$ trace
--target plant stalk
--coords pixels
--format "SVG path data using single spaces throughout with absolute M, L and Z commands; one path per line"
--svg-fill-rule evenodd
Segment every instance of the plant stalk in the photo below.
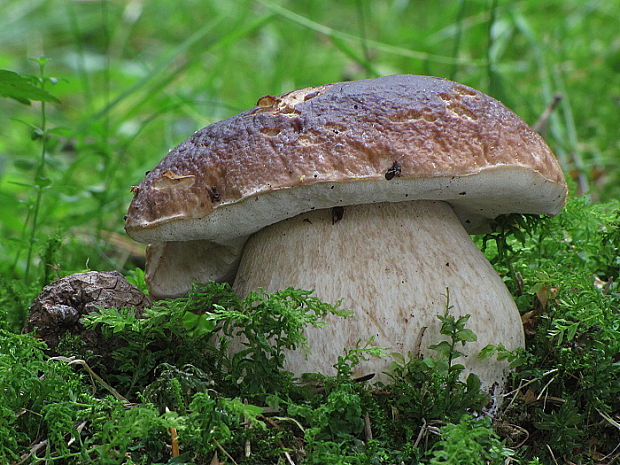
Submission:
M 47 147 L 46 103 L 42 100 L 41 105 L 41 123 L 40 127 L 42 140 L 41 147 L 41 152 L 35 175 L 35 182 L 36 196 L 32 215 L 32 219 L 29 237 L 29 244 L 26 263 L 26 268 L 24 278 L 27 284 L 30 282 L 30 275 L 32 256 L 38 222 L 38 216 L 42 199 L 43 187 L 41 184 L 45 167 Z M 39 61 L 40 86 L 43 91 L 45 88 L 45 75 L 44 71 L 45 65 L 45 60 L 41 59 Z

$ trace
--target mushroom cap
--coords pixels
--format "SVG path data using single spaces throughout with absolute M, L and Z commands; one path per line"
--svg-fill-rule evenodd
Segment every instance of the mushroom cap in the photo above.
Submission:
M 330 84 L 293 91 L 279 97 L 263 96 L 255 108 L 202 129 L 174 149 L 133 189 L 134 195 L 126 221 L 126 230 L 134 239 L 148 243 L 197 240 L 223 244 L 246 237 L 268 225 L 310 210 L 357 204 L 419 200 L 441 200 L 450 203 L 468 232 L 482 232 L 491 219 L 506 213 L 557 214 L 565 203 L 567 188 L 560 166 L 543 139 L 516 115 L 495 99 L 462 84 L 429 76 L 395 75 L 373 79 Z

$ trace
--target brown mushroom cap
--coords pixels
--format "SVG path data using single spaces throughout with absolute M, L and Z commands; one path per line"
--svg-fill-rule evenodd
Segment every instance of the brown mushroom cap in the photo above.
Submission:
M 196 240 L 225 244 L 250 235 L 266 226 L 307 211 L 345 205 L 418 200 L 441 200 L 450 203 L 468 232 L 482 231 L 489 220 L 506 213 L 557 214 L 565 203 L 567 188 L 560 166 L 543 139 L 517 116 L 496 100 L 462 84 L 429 76 L 395 75 L 375 79 L 331 84 L 294 91 L 278 97 L 262 97 L 255 108 L 202 129 L 173 150 L 151 171 L 136 189 L 126 222 L 126 230 L 134 239 L 149 243 Z

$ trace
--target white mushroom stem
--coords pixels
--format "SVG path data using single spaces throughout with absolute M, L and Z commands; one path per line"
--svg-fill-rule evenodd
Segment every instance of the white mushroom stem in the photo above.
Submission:
M 147 257 L 146 280 L 149 286 L 150 294 L 156 298 L 180 297 L 190 291 L 192 283 L 197 282 L 220 281 L 232 281 L 234 277 L 234 271 L 238 265 L 245 240 L 245 238 L 237 238 L 229 241 L 225 244 L 220 244 L 210 241 L 174 241 L 149 244 L 147 251 Z
M 343 217 L 339 221 L 331 209 L 309 212 L 268 227 L 254 234 L 246 244 L 233 288 L 244 296 L 259 287 L 271 292 L 291 286 L 303 289 L 314 289 L 315 295 L 327 302 L 342 300 L 342 307 L 355 312 L 351 318 L 330 318 L 326 327 L 306 331 L 311 351 L 308 356 L 300 351 L 287 354 L 287 368 L 297 374 L 308 372 L 334 373 L 333 365 L 346 348 L 353 348 L 358 340 L 374 337 L 374 344 L 405 355 L 432 355 L 427 346 L 441 341 L 439 315 L 444 314 L 448 288 L 452 316 L 472 315 L 467 326 L 476 333 L 478 340 L 458 348 L 468 356 L 457 360 L 466 366 L 466 372 L 476 372 L 485 387 L 503 386 L 508 370 L 507 364 L 494 359 L 478 360 L 477 355 L 486 344 L 502 344 L 510 350 L 523 346 L 524 338 L 520 317 L 512 298 L 503 282 L 464 230 L 449 204 L 436 201 L 413 201 L 344 207 Z M 391 358 L 375 359 L 360 364 L 355 375 L 380 374 L 390 369 Z

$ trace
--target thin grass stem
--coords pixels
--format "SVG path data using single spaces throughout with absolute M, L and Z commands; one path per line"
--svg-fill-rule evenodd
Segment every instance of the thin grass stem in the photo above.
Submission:
M 414 59 L 439 63 L 450 64 L 458 63 L 461 64 L 466 64 L 473 67 L 482 67 L 486 65 L 484 60 L 461 59 L 456 60 L 452 57 L 443 56 L 391 45 L 378 41 L 367 39 L 366 42 L 367 46 L 388 53 Z M 314 21 L 306 17 L 266 0 L 256 0 L 257 2 L 295 23 L 330 37 L 337 37 L 344 40 L 359 42 L 360 37 L 337 30 Z
M 28 247 L 26 265 L 24 276 L 26 283 L 30 283 L 30 276 L 34 246 L 36 239 L 36 235 L 38 223 L 38 219 L 42 198 L 45 180 L 44 173 L 46 161 L 47 145 L 47 128 L 46 105 L 46 101 L 41 101 L 41 109 L 40 113 L 41 119 L 40 129 L 41 135 L 41 150 L 38 164 L 37 164 L 34 183 L 36 192 L 35 201 L 33 206 L 30 231 L 28 241 Z M 42 90 L 45 90 L 45 65 L 46 61 L 43 57 L 38 60 L 39 68 L 40 86 Z
M 465 14 L 466 0 L 460 0 L 456 21 L 456 29 L 452 53 L 453 60 L 458 60 L 461 47 L 461 43 L 463 30 L 463 25 Z M 456 80 L 459 69 L 459 64 L 455 61 L 452 66 L 452 68 L 449 77 L 450 80 Z
M 361 0 L 356 0 L 356 8 L 358 19 L 358 25 L 360 33 L 360 39 L 363 54 L 365 62 L 370 65 L 371 59 L 367 41 L 366 24 L 366 19 L 365 15 L 364 6 L 367 4 Z M 370 67 L 366 67 L 367 70 L 372 67 L 368 66 Z
M 494 40 L 493 29 L 496 21 L 497 9 L 497 0 L 491 0 L 489 20 L 488 22 L 487 35 L 486 62 L 486 67 L 489 90 L 490 94 L 497 97 L 497 91 L 499 86 L 497 79 L 493 55 L 494 45 Z
M 103 157 L 103 190 L 98 198 L 100 212 L 107 203 L 110 190 L 110 182 L 113 176 L 113 163 L 111 159 L 110 140 L 110 112 L 106 112 L 102 117 L 102 129 L 99 135 L 101 153 Z M 111 91 L 111 78 L 110 33 L 108 0 L 103 0 L 100 5 L 103 36 L 105 63 L 103 71 L 103 94 L 105 106 L 109 106 Z M 101 240 L 101 234 L 103 227 L 104 215 L 97 215 L 96 234 L 97 240 Z
M 563 97 L 559 104 L 564 123 L 566 130 L 567 141 L 569 148 L 569 155 L 576 172 L 579 194 L 586 194 L 590 190 L 586 172 L 585 164 L 583 160 L 579 146 L 576 125 L 569 95 L 564 83 L 564 79 L 561 71 L 557 68 L 552 68 L 552 74 L 555 85 L 559 92 Z
M 83 91 L 83 100 L 88 108 L 92 107 L 93 97 L 88 71 L 86 70 L 85 55 L 84 47 L 78 20 L 75 10 L 75 1 L 67 0 L 65 4 L 71 31 L 75 43 L 77 59 L 77 71 Z
M 109 102 L 100 110 L 92 116 L 88 124 L 103 117 L 118 105 L 129 97 L 145 87 L 163 71 L 167 69 L 178 57 L 183 52 L 210 33 L 216 25 L 222 22 L 222 18 L 218 18 L 205 25 L 160 59 L 150 71 L 145 73 L 144 77 L 134 84 L 130 86 Z

